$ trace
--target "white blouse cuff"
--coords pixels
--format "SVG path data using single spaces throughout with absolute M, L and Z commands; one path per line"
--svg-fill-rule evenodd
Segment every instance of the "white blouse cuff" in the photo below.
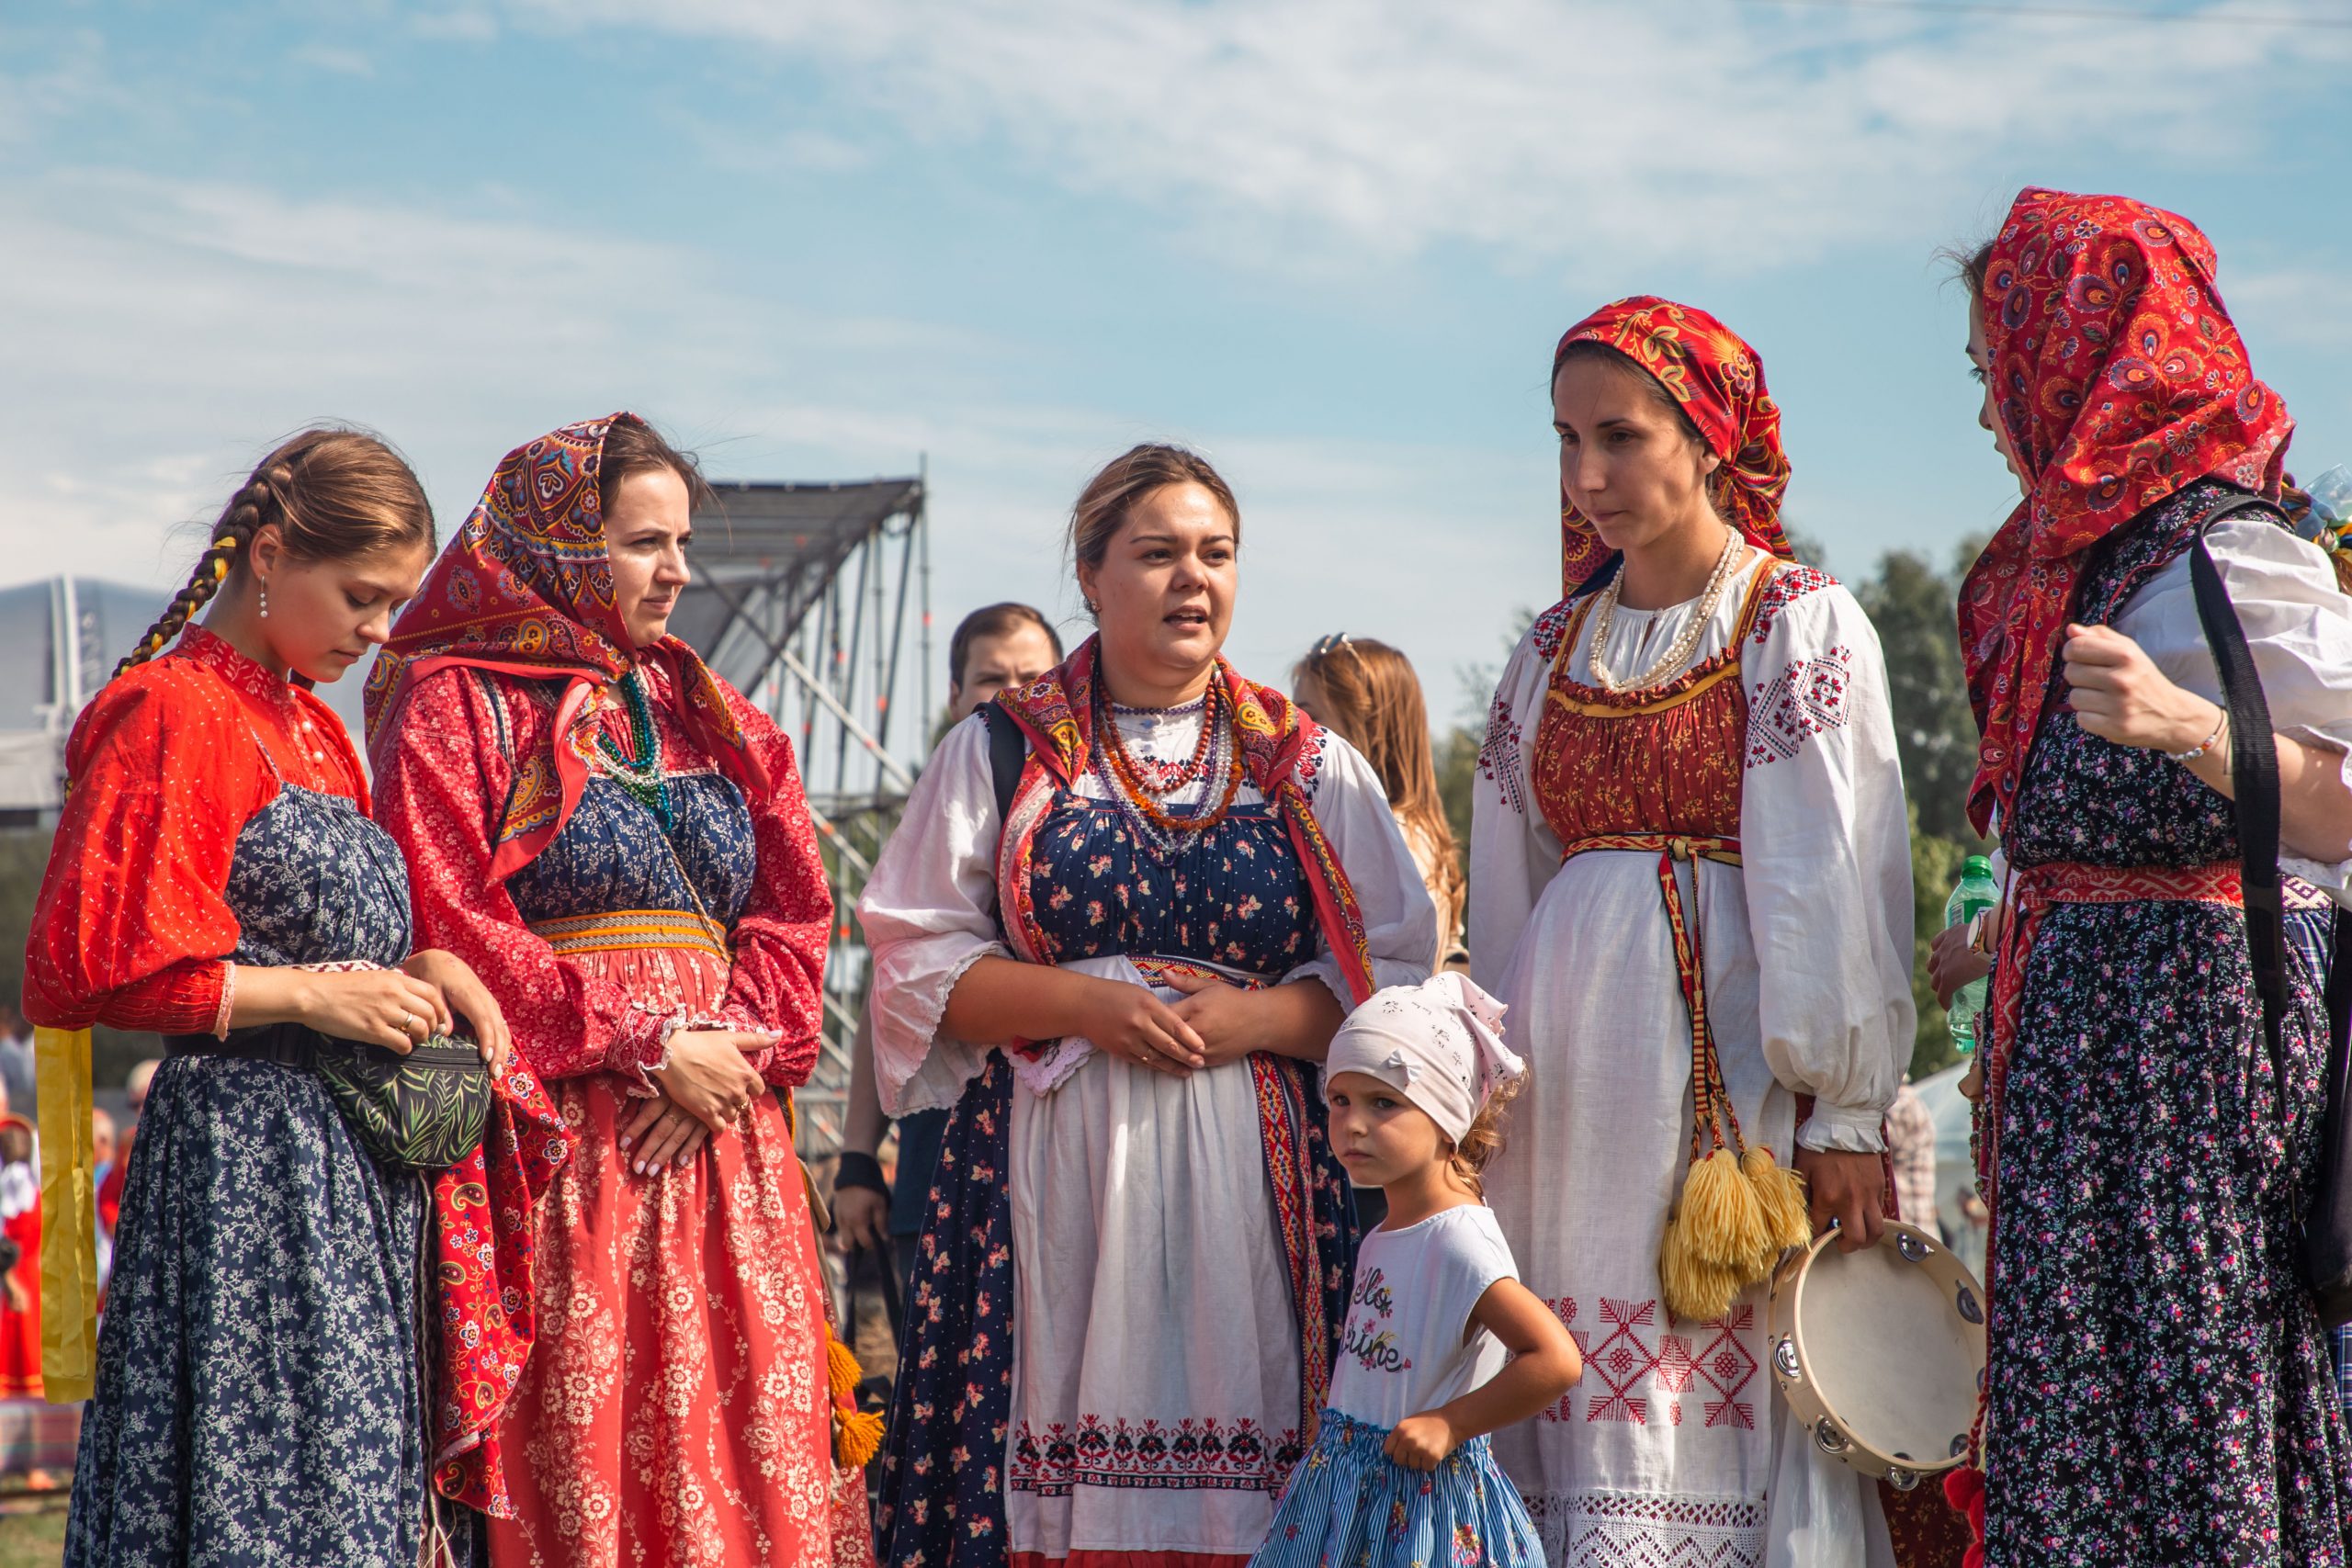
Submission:
M 1884 1109 L 1847 1109 L 1817 1099 L 1811 1117 L 1795 1134 L 1798 1146 L 1817 1152 L 1881 1153 L 1886 1148 L 1883 1129 Z

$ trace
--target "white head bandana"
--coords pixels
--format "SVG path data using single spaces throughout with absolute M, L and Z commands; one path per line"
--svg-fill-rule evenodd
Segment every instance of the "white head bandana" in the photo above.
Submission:
M 1411 1103 L 1428 1113 L 1448 1138 L 1459 1145 L 1494 1089 L 1522 1076 L 1524 1064 L 1502 1043 L 1501 1030 L 1506 1006 L 1457 973 L 1445 972 L 1420 985 L 1383 988 L 1350 1014 L 1332 1041 L 1326 1066 L 1327 1077 L 1342 1072 L 1363 1073 L 1396 1089 Z

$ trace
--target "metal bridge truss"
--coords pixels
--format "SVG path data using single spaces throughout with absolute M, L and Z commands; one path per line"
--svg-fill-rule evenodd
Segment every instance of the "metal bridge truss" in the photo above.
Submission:
M 852 913 L 880 846 L 896 822 L 913 779 L 905 758 L 926 753 L 933 705 L 926 482 L 919 476 L 850 483 L 736 482 L 714 484 L 716 504 L 696 513 L 690 558 L 695 578 L 672 618 L 671 628 L 791 734 L 836 907 L 824 980 L 825 1035 L 811 1082 L 796 1095 L 804 1154 L 837 1148 L 845 1108 L 851 1048 L 864 1000 L 868 964 Z

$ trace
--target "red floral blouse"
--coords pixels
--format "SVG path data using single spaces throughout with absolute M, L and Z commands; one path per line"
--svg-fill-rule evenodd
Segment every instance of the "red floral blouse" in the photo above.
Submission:
M 831 900 L 789 740 L 775 723 L 729 687 L 724 691 L 764 785 L 739 777 L 752 817 L 758 868 L 747 903 L 730 929 L 734 955 L 720 1016 L 683 1020 L 647 1009 L 624 987 L 563 956 L 527 927 L 505 885 L 490 880 L 493 825 L 515 782 L 518 760 L 540 759 L 559 744 L 584 744 L 600 726 L 626 739 L 627 714 L 600 693 L 588 725 L 560 741 L 554 735 L 553 683 L 454 667 L 418 681 L 399 712 L 397 733 L 378 741 L 378 816 L 409 855 L 417 938 L 458 953 L 500 998 L 521 1055 L 548 1080 L 603 1070 L 637 1075 L 661 1063 L 668 1033 L 682 1024 L 780 1032 L 779 1043 L 749 1058 L 772 1086 L 805 1084 L 817 1059 L 822 1016 L 820 979 L 831 919 Z M 679 719 L 667 671 L 650 661 L 644 668 L 667 766 L 673 774 L 719 766 Z
M 201 626 L 190 626 L 171 651 L 111 681 L 82 713 L 69 741 L 66 768 L 72 781 L 32 923 L 25 979 L 26 1015 L 38 1025 L 76 1030 L 98 1021 L 125 1030 L 173 1033 L 225 1033 L 240 924 L 223 898 L 239 834 L 277 794 L 278 777 L 369 807 L 362 769 L 340 719 L 320 699 L 274 675 Z

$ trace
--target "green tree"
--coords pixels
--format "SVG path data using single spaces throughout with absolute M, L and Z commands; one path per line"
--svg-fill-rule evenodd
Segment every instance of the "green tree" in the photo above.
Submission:
M 1926 961 L 1929 944 L 1942 926 L 1945 903 L 1967 856 L 1985 848 L 1967 821 L 1964 806 L 1976 766 L 1976 729 L 1967 694 L 1955 622 L 1960 577 L 1982 548 L 1982 539 L 1966 539 L 1956 551 L 1951 571 L 1939 570 L 1928 558 L 1912 551 L 1892 551 L 1881 558 L 1875 576 L 1852 586 L 1879 634 L 1889 678 L 1890 700 L 1909 810 L 1916 931 L 1912 987 L 1918 1012 L 1911 1071 L 1919 1077 L 1957 1061 L 1945 1016 L 1927 985 Z

